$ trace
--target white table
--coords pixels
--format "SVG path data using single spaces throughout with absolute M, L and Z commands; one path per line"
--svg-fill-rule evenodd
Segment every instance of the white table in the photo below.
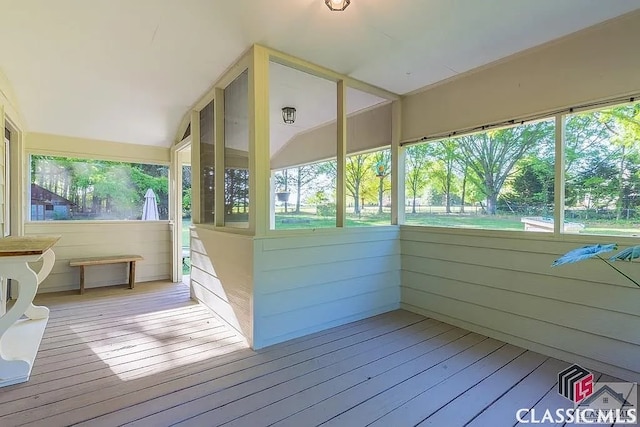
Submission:
M 0 387 L 28 381 L 33 365 L 49 316 L 49 308 L 33 305 L 33 301 L 40 283 L 47 277 L 54 265 L 55 257 L 52 247 L 60 238 L 56 236 L 31 236 L 27 237 L 9 237 L 0 239 L 0 275 L 4 278 L 0 295 L 2 302 L 0 308 Z M 11 279 L 18 282 L 18 297 L 12 306 L 6 311 L 6 279 Z M 28 264 L 42 260 L 42 266 L 39 272 L 34 272 Z

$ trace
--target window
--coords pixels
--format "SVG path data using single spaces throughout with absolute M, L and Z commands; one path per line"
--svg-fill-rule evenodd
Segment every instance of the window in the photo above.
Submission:
M 554 119 L 541 121 L 435 141 L 407 147 L 405 165 L 406 224 L 505 230 L 553 231 L 554 199 Z
M 224 154 L 225 175 L 224 192 L 225 212 L 224 221 L 225 225 L 240 228 L 248 228 L 249 202 L 249 129 L 248 116 L 249 112 L 248 99 L 248 71 L 246 70 L 224 89 Z
M 373 152 L 356 154 L 346 157 L 345 181 L 347 201 L 346 214 L 346 226 L 390 225 L 390 220 L 391 154 L 389 148 Z
M 570 115 L 565 119 L 565 220 L 580 225 L 582 234 L 595 234 L 636 236 L 640 235 L 640 228 L 638 224 L 640 217 L 640 103 L 635 103 L 606 108 L 595 111 Z
M 271 204 L 271 229 L 331 228 L 336 226 L 336 167 L 337 145 L 337 86 L 335 82 L 271 61 L 269 65 L 270 121 L 270 162 L 272 190 L 274 194 Z M 295 120 L 291 123 L 284 123 L 282 107 L 292 107 L 296 109 Z
M 336 160 L 331 160 L 282 170 L 274 172 L 275 187 L 284 189 L 286 193 L 276 192 L 275 229 L 287 229 L 335 227 L 336 206 L 334 193 L 325 189 L 335 189 L 337 175 Z M 346 189 L 346 226 L 390 225 L 390 149 L 384 149 L 373 152 L 356 154 L 347 157 L 345 177 Z
M 215 189 L 214 185 L 215 181 L 215 173 L 214 162 L 215 158 L 214 145 L 214 101 L 212 101 L 200 111 L 200 162 L 202 174 L 200 178 L 200 223 L 211 224 L 214 222 L 215 201 Z
M 129 163 L 36 155 L 31 155 L 30 220 L 35 221 L 64 220 L 168 220 L 168 166 L 147 164 Z
M 276 191 L 275 212 L 275 229 L 323 228 L 330 227 L 335 227 L 336 208 L 335 199 L 336 171 L 336 160 L 298 166 L 277 171 L 273 174 Z
M 391 103 L 385 99 L 354 88 L 348 87 L 346 96 L 347 116 L 347 155 L 345 169 L 346 203 L 346 226 L 390 225 L 391 221 L 391 152 L 389 148 L 378 149 L 391 146 Z

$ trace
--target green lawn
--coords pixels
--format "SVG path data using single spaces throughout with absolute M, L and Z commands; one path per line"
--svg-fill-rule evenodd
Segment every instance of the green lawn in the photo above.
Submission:
M 189 227 L 191 226 L 192 222 L 191 223 L 191 218 L 183 218 L 182 223 L 182 247 L 188 247 L 190 246 L 190 242 Z
M 447 215 L 406 214 L 406 225 L 419 225 L 449 227 L 475 228 L 509 230 L 523 230 L 523 225 L 519 219 L 470 215 L 471 216 Z M 335 227 L 335 217 L 322 217 L 304 213 L 302 214 L 276 214 L 276 229 L 295 229 L 328 228 Z M 390 213 L 380 214 L 364 214 L 359 217 L 347 214 L 347 226 L 352 227 L 386 225 L 390 225 Z
M 410 225 L 420 225 L 444 227 L 473 228 L 504 230 L 524 230 L 524 226 L 519 217 L 499 216 L 475 215 L 458 215 L 454 214 L 448 215 L 437 215 L 415 214 L 407 213 L 405 217 L 405 224 Z
M 324 217 L 306 213 L 299 214 L 276 214 L 276 230 L 291 229 L 335 228 L 336 224 L 335 217 Z M 383 213 L 382 215 L 372 214 L 359 217 L 351 215 L 347 215 L 346 221 L 346 225 L 350 227 L 375 226 L 378 225 L 390 225 L 390 213 Z
M 191 218 L 183 218 L 182 223 L 182 248 L 190 248 L 190 238 L 189 227 L 192 225 Z M 190 274 L 190 258 L 186 258 L 183 263 L 183 274 Z
M 431 214 L 421 213 L 415 214 L 407 213 L 405 221 L 406 225 L 448 227 L 474 229 L 509 230 L 524 231 L 524 226 L 520 216 L 494 216 L 471 214 L 462 215 L 456 214 Z M 292 214 L 276 213 L 276 230 L 297 229 L 331 228 L 335 227 L 335 218 L 318 216 L 307 212 L 299 214 Z M 607 222 L 585 221 L 585 228 L 580 234 L 622 236 L 640 236 L 640 228 L 637 223 L 630 221 Z M 375 214 L 364 214 L 359 217 L 347 214 L 347 227 L 386 225 L 390 224 L 390 214 L 386 213 L 381 215 Z

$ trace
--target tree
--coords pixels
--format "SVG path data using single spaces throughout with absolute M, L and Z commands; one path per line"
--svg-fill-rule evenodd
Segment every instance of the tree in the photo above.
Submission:
M 451 213 L 451 200 L 454 189 L 454 168 L 458 162 L 457 143 L 453 140 L 446 140 L 433 143 L 433 156 L 437 159 L 436 163 L 432 165 L 430 176 L 431 180 L 435 183 L 437 189 L 441 191 L 445 197 L 445 213 Z
M 157 196 L 158 209 L 161 217 L 167 218 L 168 212 L 168 167 L 161 165 L 142 164 L 33 155 L 31 159 L 31 182 L 71 201 L 75 206 L 73 210 L 85 217 L 96 217 L 100 215 L 121 219 L 128 219 L 137 217 L 136 211 L 141 211 L 147 189 L 151 188 Z
M 225 216 L 232 216 L 235 208 L 236 213 L 246 213 L 248 205 L 249 187 L 248 189 L 249 179 L 248 170 L 244 169 L 237 169 L 227 168 L 225 171 Z
M 406 171 L 405 176 L 406 181 L 405 184 L 408 191 L 408 196 L 412 198 L 412 213 L 416 214 L 416 198 L 424 189 L 427 183 L 427 169 L 430 162 L 430 154 L 431 150 L 428 144 L 411 145 L 406 149 L 405 166 Z
M 616 220 L 621 219 L 623 209 L 627 209 L 627 218 L 630 208 L 628 202 L 631 191 L 630 179 L 635 175 L 633 170 L 637 163 L 632 160 L 637 160 L 640 140 L 640 103 L 636 104 L 611 108 L 602 112 L 600 121 L 606 124 L 608 128 L 614 136 L 611 142 L 621 148 L 621 152 L 619 161 L 618 180 L 618 199 L 616 205 Z M 608 119 L 613 119 L 615 126 L 607 125 Z
M 345 177 L 345 184 L 347 191 L 354 200 L 354 213 L 359 216 L 361 212 L 360 200 L 362 183 L 368 176 L 373 174 L 373 171 L 371 167 L 371 154 L 359 154 L 348 157 L 346 162 Z
M 182 168 L 182 215 L 186 217 L 191 217 L 191 204 L 192 198 L 191 183 L 192 175 L 191 166 L 183 165 Z
M 286 193 L 286 199 L 284 202 L 284 212 L 287 213 L 288 211 L 288 206 L 289 186 L 291 182 L 291 178 L 289 173 L 289 169 L 284 169 L 286 170 L 279 171 L 274 174 L 276 189 L 276 193 Z
M 554 204 L 554 188 L 555 174 L 553 162 L 551 162 L 546 159 L 532 155 L 522 159 L 511 183 L 511 192 L 504 198 L 520 206 L 523 214 L 530 214 L 531 208 L 539 207 L 545 215 L 546 213 L 546 207 Z
M 457 140 L 459 145 L 460 155 L 464 159 L 472 175 L 486 199 L 486 210 L 488 214 L 495 215 L 497 210 L 497 199 L 501 189 L 516 164 L 521 158 L 535 147 L 553 141 L 553 122 L 544 121 L 531 124 L 470 135 L 461 137 Z
M 567 121 L 566 142 L 566 191 L 568 204 L 573 205 L 584 203 L 587 209 L 594 208 L 606 209 L 614 203 L 616 207 L 616 218 L 621 218 L 625 199 L 629 201 L 627 184 L 635 166 L 628 161 L 633 159 L 637 150 L 636 143 L 638 134 L 634 134 L 634 128 L 638 128 L 635 117 L 637 108 L 632 105 L 585 113 L 570 116 Z
M 373 153 L 373 160 L 376 176 L 379 181 L 378 184 L 378 214 L 383 214 L 383 202 L 384 192 L 390 189 L 384 185 L 388 183 L 391 170 L 391 153 L 389 149 L 385 149 Z
M 294 185 L 296 189 L 296 205 L 295 212 L 299 214 L 300 213 L 300 209 L 302 194 L 302 188 L 306 186 L 312 182 L 317 178 L 318 174 L 318 168 L 316 164 L 309 165 L 299 166 L 293 170 L 296 172 L 292 175 L 293 186 Z

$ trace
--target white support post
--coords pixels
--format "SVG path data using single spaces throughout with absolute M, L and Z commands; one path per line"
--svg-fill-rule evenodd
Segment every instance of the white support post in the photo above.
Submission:
M 269 101 L 269 55 L 267 50 L 261 46 L 254 45 L 249 72 L 249 164 L 250 184 L 249 191 L 250 195 L 249 228 L 256 235 L 265 235 L 269 229 L 270 195 L 270 166 Z
M 400 146 L 401 136 L 401 101 L 396 100 L 392 102 L 392 120 L 391 127 L 392 131 L 391 140 L 391 149 L 392 163 L 391 170 L 392 174 L 391 179 L 391 225 L 403 224 L 405 219 L 405 149 Z
M 181 199 L 179 193 L 181 190 L 181 174 L 178 174 L 179 166 L 178 154 L 175 145 L 170 148 L 171 160 L 169 178 L 170 178 L 169 195 L 169 219 L 173 222 L 170 222 L 172 255 L 172 281 L 177 282 L 181 280 L 181 251 L 178 247 L 177 243 L 181 237 L 181 209 L 178 205 Z M 178 181 L 178 175 L 180 175 L 180 184 Z
M 270 196 L 269 194 L 270 204 L 269 202 L 270 207 L 269 212 L 270 212 L 269 219 L 270 228 L 271 230 L 275 229 L 275 196 L 276 198 L 275 189 L 275 172 L 272 171 L 270 181 Z
M 336 227 L 345 227 L 346 203 L 346 188 L 345 179 L 346 163 L 347 129 L 346 100 L 346 94 L 347 88 L 344 80 L 337 81 L 337 160 L 336 199 Z
M 214 193 L 214 222 L 216 227 L 223 227 L 225 219 L 225 140 L 224 111 L 225 100 L 224 93 L 224 88 L 215 88 L 214 95 Z
M 11 182 L 9 183 L 11 198 L 11 203 L 10 212 L 11 216 L 10 227 L 12 236 L 24 236 L 24 224 L 29 217 L 30 201 L 30 197 L 23 197 L 30 194 L 30 190 L 31 186 L 29 168 L 29 158 L 24 151 L 24 132 L 13 125 L 14 131 L 12 136 L 10 157 L 11 165 Z M 25 167 L 27 170 L 25 174 Z
M 191 181 L 192 197 L 192 224 L 199 224 L 201 221 L 201 202 L 200 198 L 201 194 L 201 188 L 202 170 L 200 162 L 200 115 L 199 111 L 193 110 L 191 113 L 191 157 L 192 177 Z
M 558 236 L 564 232 L 564 224 L 565 214 L 564 210 L 565 202 L 565 135 L 564 116 L 560 114 L 555 116 L 555 173 L 554 196 L 554 235 Z

